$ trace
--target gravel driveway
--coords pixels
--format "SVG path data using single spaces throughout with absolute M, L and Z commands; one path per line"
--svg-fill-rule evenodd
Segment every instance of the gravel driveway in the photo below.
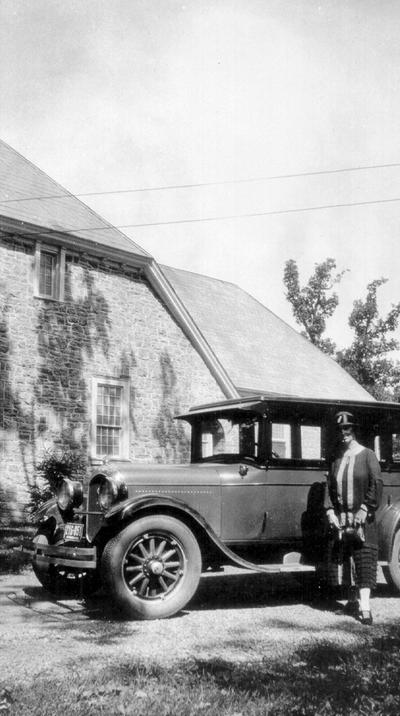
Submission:
M 41 587 L 32 573 L 0 577 L 0 603 L 1 635 L 0 666 L 2 677 L 31 678 L 38 674 L 54 674 L 57 669 L 74 669 L 86 664 L 94 664 L 100 653 L 103 661 L 121 655 L 145 662 L 165 665 L 192 658 L 251 662 L 267 657 L 289 659 L 298 648 L 323 642 L 354 646 L 384 632 L 388 625 L 400 621 L 400 599 L 390 592 L 382 577 L 372 604 L 375 622 L 373 627 L 365 627 L 342 613 L 340 602 L 328 604 L 307 599 L 296 581 L 290 576 L 266 576 L 230 568 L 225 573 L 203 576 L 198 593 L 184 612 L 170 619 L 145 622 L 129 622 L 121 620 L 111 609 L 108 599 L 100 595 L 85 603 L 75 600 L 55 600 Z

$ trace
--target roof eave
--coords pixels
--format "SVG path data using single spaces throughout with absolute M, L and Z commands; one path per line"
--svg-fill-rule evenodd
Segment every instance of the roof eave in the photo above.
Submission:
M 113 247 L 98 243 L 94 240 L 87 240 L 72 233 L 65 233 L 60 230 L 50 230 L 49 228 L 20 221 L 8 217 L 0 216 L 0 231 L 14 234 L 29 239 L 46 242 L 53 243 L 75 252 L 81 252 L 127 264 L 139 268 L 143 267 L 153 260 L 149 254 L 145 256 Z

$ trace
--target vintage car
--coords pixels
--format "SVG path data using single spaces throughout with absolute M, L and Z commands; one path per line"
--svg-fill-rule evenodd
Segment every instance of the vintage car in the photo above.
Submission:
M 191 464 L 140 464 L 110 461 L 95 468 L 87 485 L 65 478 L 53 498 L 37 512 L 38 531 L 28 548 L 32 553 L 35 573 L 44 587 L 54 592 L 71 584 L 82 594 L 88 594 L 103 582 L 117 608 L 134 618 L 148 619 L 168 617 L 185 607 L 196 591 L 202 571 L 221 568 L 229 564 L 270 574 L 282 572 L 313 573 L 323 565 L 326 528 L 324 501 L 327 469 L 335 448 L 334 414 L 340 410 L 350 410 L 359 422 L 359 441 L 376 451 L 382 470 L 382 500 L 377 516 L 379 528 L 379 559 L 389 584 L 400 590 L 400 405 L 391 403 L 296 399 L 260 396 L 226 401 L 194 408 L 179 418 L 189 422 L 192 429 Z

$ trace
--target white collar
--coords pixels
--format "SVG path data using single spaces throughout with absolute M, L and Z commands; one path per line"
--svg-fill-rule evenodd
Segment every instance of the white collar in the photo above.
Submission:
M 343 457 L 347 457 L 359 454 L 364 448 L 363 446 L 359 444 L 356 440 L 353 440 L 351 444 L 346 450 L 343 454 Z

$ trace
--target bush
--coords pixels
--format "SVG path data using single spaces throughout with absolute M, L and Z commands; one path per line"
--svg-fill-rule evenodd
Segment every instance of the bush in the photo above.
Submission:
M 30 496 L 30 501 L 28 505 L 28 511 L 31 513 L 35 511 L 45 502 L 50 499 L 58 488 L 65 477 L 82 481 L 85 475 L 87 467 L 87 460 L 82 454 L 72 450 L 66 450 L 64 451 L 56 450 L 46 452 L 41 462 L 36 465 L 37 476 L 39 484 L 35 484 L 29 488 Z

